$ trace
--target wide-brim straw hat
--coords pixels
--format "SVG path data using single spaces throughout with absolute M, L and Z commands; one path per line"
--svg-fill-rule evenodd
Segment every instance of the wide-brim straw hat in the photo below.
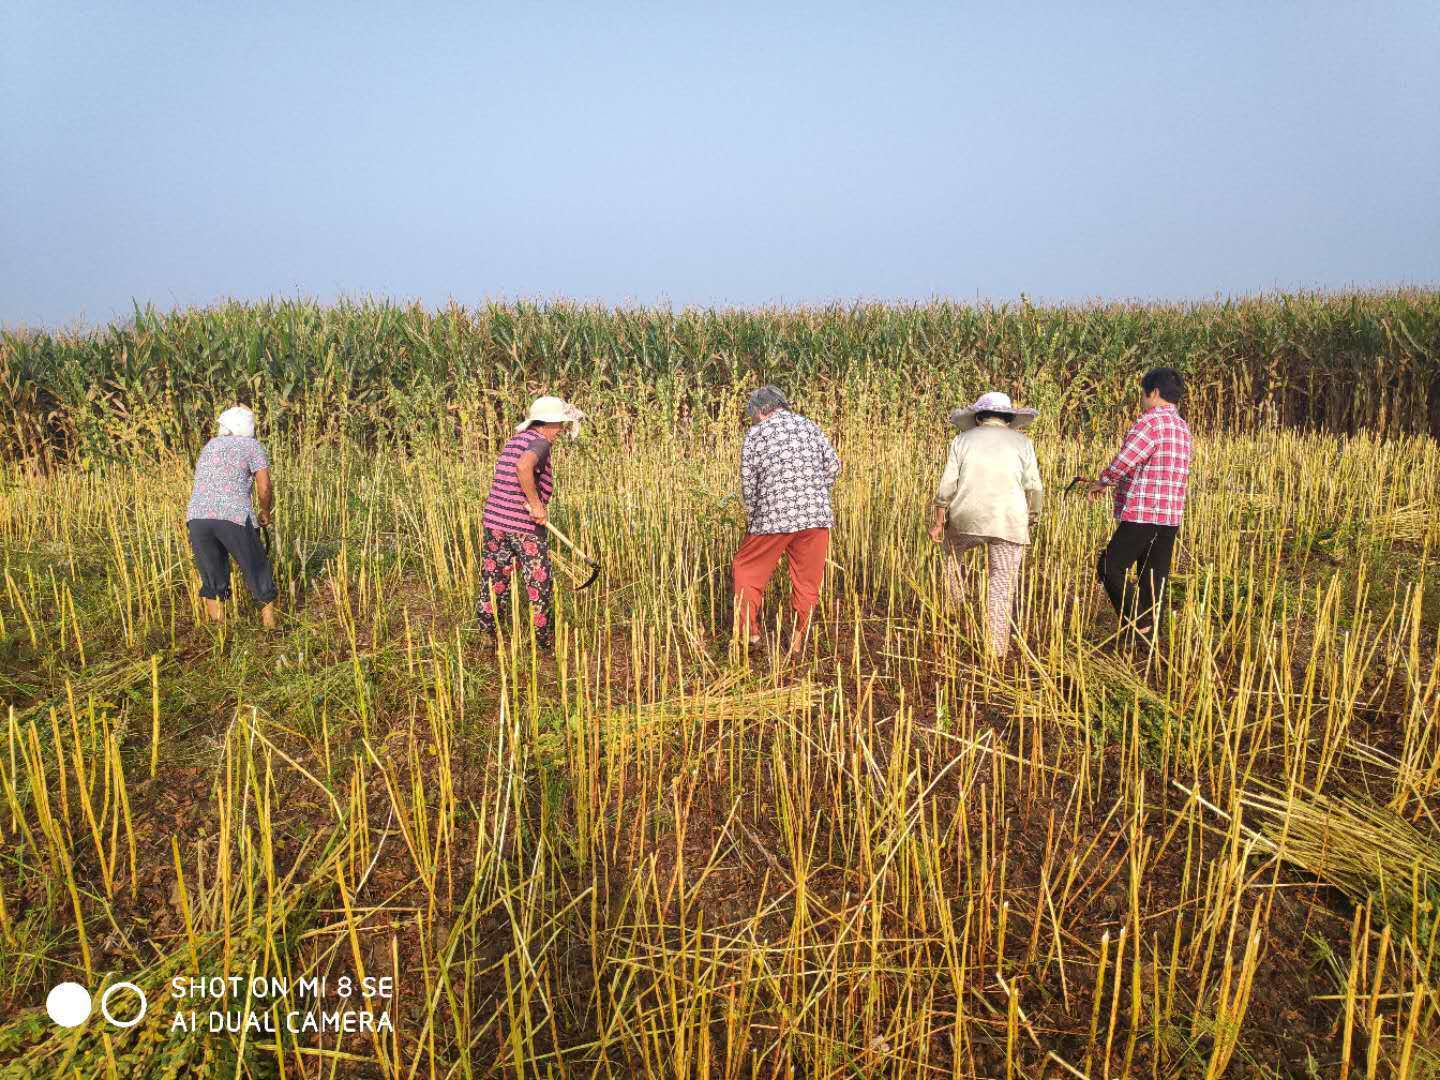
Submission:
M 979 412 L 991 412 L 1009 414 L 1011 418 L 1007 425 L 1016 430 L 1023 430 L 1032 423 L 1038 414 L 1037 409 L 1016 407 L 1007 394 L 1000 392 L 986 392 L 971 405 L 956 409 L 950 415 L 951 423 L 962 432 L 974 428 L 977 422 L 976 417 Z
M 555 396 L 543 396 L 536 399 L 531 405 L 527 417 L 515 430 L 520 433 L 537 423 L 560 423 L 566 425 L 571 438 L 578 437 L 580 422 L 586 415 L 576 407 Z

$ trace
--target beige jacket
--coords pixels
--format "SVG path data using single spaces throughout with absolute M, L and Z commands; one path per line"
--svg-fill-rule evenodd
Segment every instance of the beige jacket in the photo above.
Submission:
M 1003 421 L 990 419 L 952 439 L 946 463 L 935 497 L 935 504 L 947 508 L 948 532 L 1005 540 L 1022 545 L 1030 544 L 1029 519 L 1040 512 L 1043 494 L 1034 447 L 1027 436 L 1008 427 Z

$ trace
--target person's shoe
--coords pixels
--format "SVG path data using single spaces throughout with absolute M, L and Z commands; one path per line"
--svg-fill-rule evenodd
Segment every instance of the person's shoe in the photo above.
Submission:
M 260 614 L 262 625 L 266 630 L 275 630 L 278 626 L 278 615 L 275 603 L 273 601 L 262 606 Z
M 760 656 L 764 650 L 764 638 L 757 636 L 746 639 L 737 635 L 731 639 L 729 647 L 729 659 L 732 664 L 738 664 L 745 663 L 748 659 Z
M 1153 635 L 1153 628 L 1126 627 L 1118 633 L 1116 643 L 1116 651 L 1127 656 L 1136 657 L 1148 654 L 1156 650 L 1157 644 Z

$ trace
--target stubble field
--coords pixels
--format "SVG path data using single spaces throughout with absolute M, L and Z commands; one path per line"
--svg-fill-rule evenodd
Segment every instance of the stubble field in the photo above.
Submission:
M 998 670 L 980 651 L 983 573 L 973 565 L 963 606 L 948 606 L 922 521 L 948 436 L 941 407 L 898 425 L 844 394 L 814 410 L 844 458 L 831 560 L 813 642 L 798 665 L 729 649 L 728 559 L 742 532 L 734 478 L 741 428 L 734 402 L 679 422 L 602 423 L 556 451 L 556 518 L 604 567 L 593 589 L 557 588 L 561 633 L 553 659 L 511 634 L 498 655 L 472 627 L 480 510 L 496 438 L 429 441 L 392 453 L 332 440 L 270 439 L 279 506 L 272 542 L 286 611 L 281 632 L 266 636 L 243 599 L 223 632 L 203 624 L 182 527 L 189 458 L 0 474 L 0 1074 L 22 1076 L 1342 1076 L 1434 1075 L 1440 1063 L 1435 924 L 1440 892 L 1439 590 L 1430 566 L 1440 537 L 1440 450 L 1431 438 L 1303 435 L 1275 430 L 1201 435 L 1168 622 L 1154 655 L 1122 650 L 1092 569 L 1108 514 L 1060 489 L 1105 461 L 1119 429 L 1063 438 L 1043 417 L 1034 432 L 1048 490 L 1046 512 L 1024 570 L 1015 663 Z M 55 1027 L 44 1014 L 45 991 L 67 978 L 100 992 L 123 979 L 146 991 L 150 1012 L 137 1027 Z M 328 979 L 326 1007 L 386 1016 L 380 1031 L 287 1031 L 299 979 Z M 242 976 L 234 996 L 176 1001 L 172 978 Z M 174 1029 L 177 1011 L 251 1016 L 240 1032 Z M 287 981 L 287 1000 L 256 995 L 254 977 Z

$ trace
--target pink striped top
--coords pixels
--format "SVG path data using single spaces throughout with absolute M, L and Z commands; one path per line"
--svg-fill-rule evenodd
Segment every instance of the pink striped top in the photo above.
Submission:
M 536 489 L 543 504 L 548 504 L 554 490 L 550 458 L 551 442 L 542 435 L 531 429 L 513 436 L 501 450 L 484 510 L 483 525 L 489 529 L 502 532 L 537 533 L 538 527 L 529 515 L 526 499 L 518 479 L 517 467 L 520 457 L 528 450 L 534 452 L 538 459 L 535 474 Z

